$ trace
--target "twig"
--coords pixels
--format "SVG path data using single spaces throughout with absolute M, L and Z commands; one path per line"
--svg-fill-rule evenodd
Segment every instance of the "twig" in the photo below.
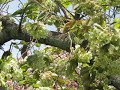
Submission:
M 0 6 L 0 11 L 1 11 L 6 7 L 8 3 L 7 4 L 7 0 L 2 4 L 1 8 Z
M 67 14 L 64 7 L 63 6 L 58 0 L 55 0 L 55 2 L 58 6 L 63 12 L 66 18 L 70 18 L 67 16 Z
M 30 4 L 32 3 L 28 3 L 23 10 L 20 21 L 18 31 L 20 34 L 22 32 L 21 28 L 23 19 L 24 19 L 24 14 L 29 4 Z
M 23 6 L 24 5 L 22 1 L 20 0 L 19 1 L 22 5 Z

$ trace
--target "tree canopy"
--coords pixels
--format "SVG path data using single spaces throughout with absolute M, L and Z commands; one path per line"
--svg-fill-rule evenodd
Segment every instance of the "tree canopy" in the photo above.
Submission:
M 7 5 L 15 0 L 1 0 L 0 3 L 0 49 L 4 51 L 4 52 L 0 60 L 0 89 L 9 90 L 30 90 L 28 89 L 37 90 L 120 90 L 120 14 L 120 0 L 28 0 L 25 4 L 21 0 L 17 0 L 19 1 L 21 7 L 17 10 L 13 13 L 8 13 L 9 5 Z M 14 40 L 14 42 L 11 42 L 9 50 L 5 51 L 2 45 L 11 40 Z M 20 57 L 13 58 L 13 53 L 17 53 L 20 54 Z M 56 30 L 49 31 L 49 26 L 55 26 Z M 42 49 L 40 48 L 42 44 L 47 45 Z M 14 52 L 13 48 L 18 50 L 18 52 Z M 20 40 L 19 42 L 15 40 Z

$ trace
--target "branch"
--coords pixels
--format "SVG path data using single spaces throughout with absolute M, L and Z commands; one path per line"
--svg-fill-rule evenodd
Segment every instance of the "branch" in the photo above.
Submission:
M 55 0 L 55 2 L 58 6 L 63 12 L 66 18 L 70 18 L 67 16 L 67 14 L 62 4 L 57 0 Z
M 69 18 L 66 12 L 67 11 L 75 20 L 75 16 L 68 10 L 62 5 L 60 1 L 56 0 L 55 1 L 58 6 L 63 12 L 66 18 Z
M 21 31 L 23 32 L 19 33 L 18 31 L 19 25 L 18 25 L 10 20 L 9 18 L 2 16 L 0 16 L 0 21 L 2 21 L 3 30 L 0 32 L 0 45 L 2 45 L 6 42 L 10 41 L 11 40 L 18 40 L 16 39 L 21 40 L 23 40 L 27 42 L 30 42 L 31 38 L 34 38 L 28 34 L 25 29 Z M 67 51 L 70 51 L 70 43 L 69 39 L 65 39 L 62 37 L 64 37 L 68 38 L 66 34 L 62 34 L 58 32 L 56 32 L 48 31 L 48 36 L 46 38 L 42 38 L 38 40 L 38 42 L 44 44 L 57 47 Z M 32 41 L 36 41 L 35 39 Z M 21 29 L 23 29 L 22 27 Z
M 22 30 L 21 28 L 24 17 L 24 14 L 29 4 L 30 4 L 32 3 L 28 3 L 25 7 L 22 12 L 20 21 L 18 31 L 19 32 L 20 32 L 21 34 Z
M 120 90 L 120 76 L 110 76 L 109 83 L 110 81 L 110 85 L 114 86 L 117 90 Z

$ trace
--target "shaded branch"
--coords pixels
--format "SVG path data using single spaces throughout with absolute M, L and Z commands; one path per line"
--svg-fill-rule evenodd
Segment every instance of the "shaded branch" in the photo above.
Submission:
M 18 25 L 13 22 L 8 18 L 6 17 L 0 16 L 0 21 L 2 21 L 3 30 L 0 32 L 0 45 L 2 45 L 6 42 L 10 41 L 11 40 L 18 40 L 16 39 L 21 40 L 23 40 L 27 42 L 30 42 L 31 38 L 34 38 L 28 34 L 25 29 L 21 31 L 24 31 L 20 33 L 18 31 L 19 25 Z M 62 49 L 68 51 L 70 51 L 70 43 L 69 39 L 63 39 L 64 36 L 66 36 L 66 34 L 62 34 L 58 32 L 48 31 L 48 36 L 46 38 L 42 38 L 38 40 L 38 42 L 44 44 L 54 46 Z M 36 41 L 35 39 L 32 41 Z M 23 29 L 22 27 L 21 29 Z

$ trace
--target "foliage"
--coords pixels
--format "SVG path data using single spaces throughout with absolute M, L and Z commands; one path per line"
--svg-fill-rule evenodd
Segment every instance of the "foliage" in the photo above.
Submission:
M 12 1 L 13 0 L 0 0 L 0 4 L 4 4 Z
M 67 52 L 56 47 L 49 46 L 42 50 L 34 50 L 32 54 L 23 59 L 23 62 L 18 62 L 17 59 L 13 58 L 12 55 L 0 60 L 0 85 L 9 89 L 11 87 L 5 83 L 10 80 L 17 82 L 21 86 L 30 86 L 36 90 L 59 90 L 57 89 L 64 90 L 113 90 L 109 85 L 109 77 L 112 75 L 117 76 L 115 75 L 120 75 L 120 35 L 120 19 L 117 15 L 120 11 L 120 6 L 119 8 L 120 1 L 114 0 L 57 0 L 30 0 L 22 6 L 22 8 L 14 12 L 11 17 L 19 16 L 20 14 L 23 27 L 34 39 L 33 40 L 38 48 L 41 45 L 37 42 L 40 38 L 44 38 L 48 37 L 48 33 L 47 29 L 45 25 L 55 25 L 58 30 L 55 32 L 66 33 L 70 36 L 69 38 L 71 42 L 75 44 L 75 47 L 70 46 L 70 52 Z M 32 40 L 28 43 L 21 43 L 21 45 L 28 45 L 28 48 L 30 48 L 30 43 L 32 46 Z M 67 9 L 72 6 L 72 13 Z M 14 47 L 20 50 L 18 45 L 14 46 Z M 0 22 L 0 30 L 3 28 Z M 86 41 L 89 43 L 82 43 Z

